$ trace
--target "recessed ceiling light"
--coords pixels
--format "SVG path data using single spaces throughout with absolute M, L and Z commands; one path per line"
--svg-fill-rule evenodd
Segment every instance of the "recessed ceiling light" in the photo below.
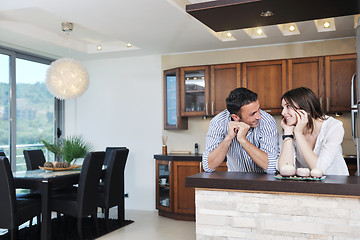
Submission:
M 297 23 L 287 23 L 283 24 L 279 24 L 277 25 L 279 29 L 283 35 L 284 36 L 288 36 L 299 35 L 300 33 L 298 28 L 296 24 Z
M 231 32 L 227 32 L 226 36 L 227 34 L 227 37 L 231 38 L 232 37 L 232 33 Z
M 323 22 L 323 27 L 325 28 L 329 28 L 330 26 L 330 22 L 326 21 Z
M 98 44 L 100 45 L 97 45 L 97 50 L 100 51 L 102 50 L 102 45 Z
M 265 33 L 261 28 L 257 27 L 258 28 L 253 28 L 243 29 L 243 30 L 247 35 L 253 39 L 265 38 L 267 37 Z
M 127 43 L 126 45 L 128 48 L 132 47 L 132 44 L 131 43 Z
M 314 20 L 315 25 L 318 31 L 319 32 L 323 32 L 336 31 L 335 20 L 334 18 L 328 18 L 324 19 Z
M 273 12 L 268 10 L 268 11 L 263 12 L 259 15 L 262 17 L 269 17 L 274 15 L 274 13 Z

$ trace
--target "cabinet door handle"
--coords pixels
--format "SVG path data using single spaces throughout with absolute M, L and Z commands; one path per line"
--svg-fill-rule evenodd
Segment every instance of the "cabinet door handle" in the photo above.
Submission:
M 200 160 L 199 164 L 199 168 L 201 169 L 199 169 L 201 173 L 202 171 L 202 162 Z
M 208 103 L 206 101 L 205 108 L 205 114 L 208 115 Z
M 212 104 L 211 111 L 213 112 L 211 112 L 213 116 L 214 114 L 214 102 L 212 100 Z
M 329 98 L 327 96 L 327 112 L 329 112 Z

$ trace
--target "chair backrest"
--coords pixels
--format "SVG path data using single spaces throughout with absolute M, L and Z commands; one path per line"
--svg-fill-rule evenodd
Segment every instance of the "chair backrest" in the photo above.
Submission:
M 112 151 L 111 156 L 106 169 L 104 183 L 104 188 L 105 200 L 106 204 L 110 207 L 118 205 L 120 199 L 124 197 L 123 195 L 124 191 L 120 189 L 124 188 L 124 171 L 129 151 L 126 147 L 125 149 L 117 149 Z
M 4 151 L 0 151 L 0 156 L 2 156 L 6 157 L 6 155 Z
M 79 179 L 77 195 L 77 200 L 79 208 L 78 217 L 83 217 L 87 216 L 93 212 L 97 207 L 98 199 L 97 200 L 98 189 L 102 168 L 105 156 L 105 152 L 89 152 L 85 157 L 83 163 Z
M 10 229 L 15 227 L 15 217 L 14 215 L 16 211 L 16 197 L 14 184 L 13 173 L 12 175 L 10 164 L 7 158 L 3 156 L 0 156 L 0 216 L 1 214 L 0 221 L 0 228 Z
M 27 170 L 34 170 L 39 169 L 39 166 L 43 166 L 46 160 L 43 152 L 41 149 L 37 149 L 33 150 L 23 150 L 23 152 L 27 168 Z
M 111 156 L 111 152 L 114 150 L 119 149 L 128 149 L 125 147 L 106 147 L 105 153 L 106 152 L 104 163 L 104 165 L 107 165 L 109 161 Z

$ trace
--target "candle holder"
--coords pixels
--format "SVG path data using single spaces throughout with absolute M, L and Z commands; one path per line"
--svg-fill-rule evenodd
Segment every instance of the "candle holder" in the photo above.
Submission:
M 162 153 L 163 155 L 167 155 L 167 136 L 162 136 Z
M 167 145 L 162 145 L 162 155 L 167 155 Z

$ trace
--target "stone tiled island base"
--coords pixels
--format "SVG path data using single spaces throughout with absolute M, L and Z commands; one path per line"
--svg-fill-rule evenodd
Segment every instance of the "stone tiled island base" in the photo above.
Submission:
M 360 239 L 360 197 L 348 197 L 321 195 L 299 194 L 258 192 L 222 190 L 196 189 L 196 240 L 203 240 L 207 239 L 216 240 L 234 239 L 289 240 L 322 239 L 331 240 L 351 240 Z

